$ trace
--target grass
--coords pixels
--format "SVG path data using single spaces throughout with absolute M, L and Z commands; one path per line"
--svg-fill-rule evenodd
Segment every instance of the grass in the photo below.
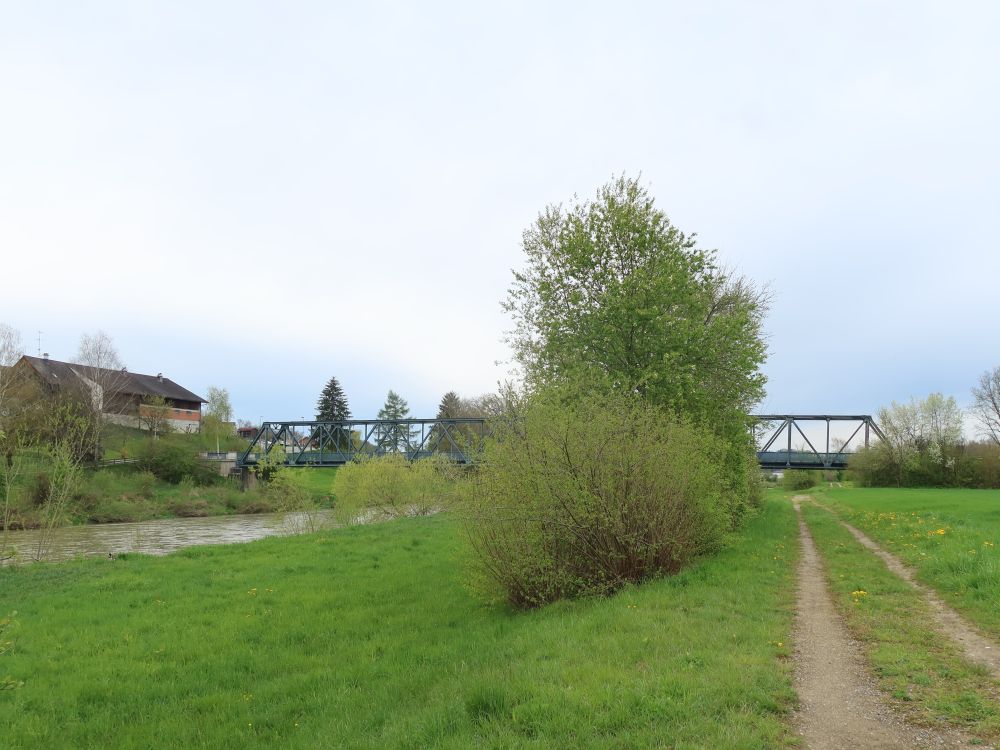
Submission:
M 455 520 L 444 514 L 225 547 L 196 547 L 161 559 L 137 556 L 0 570 L 0 615 L 17 610 L 13 651 L 0 658 L 0 674 L 25 683 L 17 690 L 0 692 L 0 734 L 5 748 L 92 747 L 394 747 L 761 748 L 795 744 L 785 721 L 794 702 L 788 642 L 794 603 L 795 521 L 787 502 L 770 501 L 728 548 L 672 577 L 628 589 L 609 599 L 587 599 L 520 614 L 471 594 L 463 580 L 464 545 Z
M 835 602 L 852 633 L 864 644 L 866 655 L 882 689 L 908 714 L 919 723 L 933 725 L 942 721 L 962 728 L 981 737 L 995 738 L 1000 736 L 1000 717 L 996 701 L 1000 693 L 984 669 L 966 662 L 955 644 L 937 634 L 927 605 L 919 593 L 886 568 L 880 559 L 860 545 L 832 514 L 809 503 L 803 503 L 803 511 L 817 546 L 825 562 L 827 575 Z
M 830 504 L 845 518 L 916 570 L 918 579 L 935 589 L 950 604 L 995 637 L 1000 638 L 1000 544 L 1000 491 L 955 489 L 831 489 L 823 494 L 824 502 Z

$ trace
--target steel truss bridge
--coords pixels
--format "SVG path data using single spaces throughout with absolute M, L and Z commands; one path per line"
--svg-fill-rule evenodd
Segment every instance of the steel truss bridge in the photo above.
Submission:
M 872 434 L 884 440 L 884 435 L 870 415 L 753 415 L 757 423 L 754 434 L 767 438 L 757 455 L 761 468 L 779 470 L 794 468 L 809 469 L 842 469 L 847 467 L 847 463 L 862 435 L 865 449 L 869 446 Z M 848 439 L 835 450 L 831 446 L 830 426 L 832 422 L 856 423 Z M 825 422 L 825 451 L 819 451 L 800 426 L 803 422 L 810 426 Z M 793 432 L 797 432 L 799 447 L 793 449 Z M 779 439 L 783 434 L 785 438 L 784 445 Z M 799 437 L 808 448 L 803 449 Z
M 238 459 L 238 467 L 255 466 L 263 461 L 293 467 L 343 465 L 361 456 L 379 456 L 397 452 L 410 460 L 442 455 L 458 463 L 471 463 L 487 434 L 486 420 L 482 418 L 458 418 L 454 419 L 425 419 L 264 422 Z
M 489 431 L 485 418 L 460 418 L 456 419 L 350 420 L 340 421 L 280 421 L 264 422 L 236 462 L 238 467 L 251 467 L 264 462 L 294 467 L 343 465 L 359 457 L 399 454 L 410 460 L 440 455 L 462 464 L 473 462 Z M 764 414 L 751 417 L 756 421 L 754 431 L 761 449 L 757 453 L 760 468 L 773 470 L 796 469 L 843 469 L 859 443 L 869 446 L 872 435 L 884 440 L 883 433 L 870 415 L 782 415 Z M 830 426 L 835 422 L 854 423 L 854 428 L 847 440 L 834 450 L 831 441 Z M 820 451 L 802 428 L 803 423 L 814 431 L 816 423 L 825 424 L 824 450 Z M 793 450 L 793 438 L 797 445 Z

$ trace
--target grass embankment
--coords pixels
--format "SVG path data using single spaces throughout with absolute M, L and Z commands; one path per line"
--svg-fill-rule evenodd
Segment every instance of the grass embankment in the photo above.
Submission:
M 833 507 L 849 522 L 861 529 L 906 563 L 915 569 L 918 579 L 932 587 L 950 604 L 995 637 L 1000 638 L 1000 534 L 1000 491 L 956 489 L 835 489 L 823 493 L 822 500 Z
M 599 747 L 746 748 L 779 747 L 792 742 L 784 718 L 794 701 L 788 643 L 794 602 L 795 520 L 788 503 L 771 501 L 726 550 L 670 578 L 631 588 L 607 599 L 584 599 L 523 613 L 484 603 L 465 587 L 462 558 L 466 553 L 455 519 L 445 514 L 226 547 L 193 548 L 164 558 L 141 557 L 0 569 L 0 615 L 17 609 L 14 652 L 0 660 L 0 671 L 25 684 L 0 695 L 0 731 L 5 747 L 107 746 L 126 747 Z
M 996 701 L 1000 693 L 983 668 L 969 664 L 962 658 L 959 648 L 936 632 L 928 606 L 918 592 L 885 567 L 882 561 L 856 541 L 831 513 L 808 503 L 803 503 L 803 512 L 824 562 L 835 603 L 853 634 L 862 642 L 881 689 L 891 695 L 902 709 L 920 723 L 930 725 L 943 721 L 983 737 L 1000 738 L 1000 713 Z

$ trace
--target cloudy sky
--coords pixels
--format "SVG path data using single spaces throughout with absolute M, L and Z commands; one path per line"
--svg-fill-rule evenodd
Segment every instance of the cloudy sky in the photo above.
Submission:
M 337 375 L 357 417 L 374 416 L 390 387 L 408 399 L 414 416 L 431 416 L 443 391 L 488 392 L 508 370 L 501 299 L 521 258 L 520 235 L 545 205 L 591 194 L 614 174 L 640 175 L 674 223 L 775 293 L 770 315 L 767 412 L 870 412 L 889 402 L 940 390 L 964 403 L 979 373 L 1000 363 L 997 228 L 1000 169 L 1000 5 L 989 2 L 675 2 L 450 4 L 290 2 L 0 2 L 0 320 L 19 329 L 30 354 L 40 347 L 59 360 L 73 357 L 81 333 L 106 330 L 132 371 L 165 374 L 198 393 L 215 384 L 229 388 L 237 415 L 251 420 L 308 417 L 327 378 Z

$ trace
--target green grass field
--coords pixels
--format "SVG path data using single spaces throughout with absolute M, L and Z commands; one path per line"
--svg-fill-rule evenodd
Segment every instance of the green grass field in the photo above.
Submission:
M 137 557 L 0 569 L 0 616 L 16 611 L 12 652 L 0 657 L 0 675 L 25 683 L 19 689 L 0 692 L 0 735 L 4 748 L 101 747 L 331 747 L 426 747 L 761 748 L 794 744 L 786 717 L 794 703 L 788 641 L 794 604 L 795 520 L 788 503 L 772 499 L 724 551 L 675 576 L 624 590 L 614 597 L 558 604 L 521 614 L 471 593 L 465 584 L 464 543 L 454 520 L 445 514 L 226 547 L 197 547 L 163 558 Z
M 861 529 L 915 569 L 920 580 L 936 589 L 948 602 L 994 636 L 1000 639 L 1000 490 L 929 489 L 833 489 L 821 492 L 817 497 L 834 508 L 848 521 Z

